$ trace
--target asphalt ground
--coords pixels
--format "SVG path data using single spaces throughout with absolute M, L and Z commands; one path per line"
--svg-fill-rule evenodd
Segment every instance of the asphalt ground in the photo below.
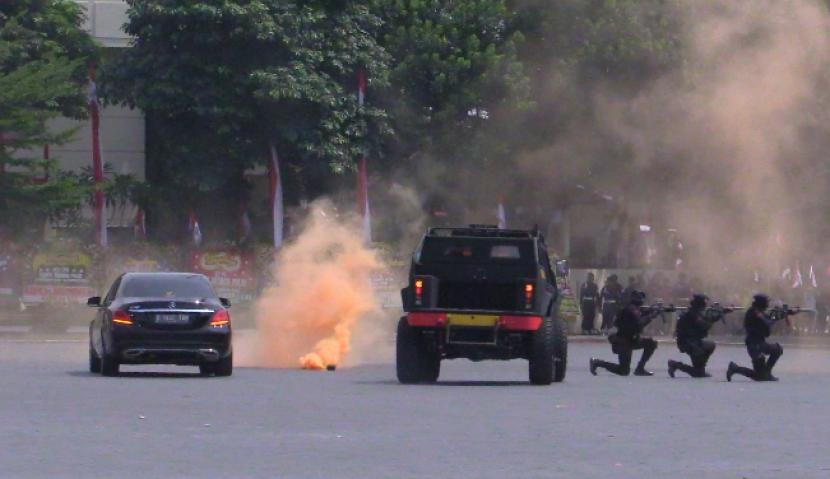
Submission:
M 541 477 L 607 478 L 680 477 L 713 478 L 830 478 L 830 349 L 787 348 L 778 368 L 779 383 L 755 383 L 739 377 L 729 384 L 723 377 L 729 359 L 748 365 L 745 349 L 722 345 L 711 360 L 711 379 L 667 378 L 665 360 L 681 356 L 668 344 L 662 343 L 650 365 L 657 373 L 654 378 L 591 376 L 586 368 L 589 356 L 612 357 L 606 343 L 573 339 L 566 382 L 548 387 L 528 386 L 526 361 L 472 363 L 460 360 L 445 362 L 439 384 L 404 386 L 396 383 L 392 361 L 322 372 L 237 368 L 231 378 L 198 377 L 195 367 L 126 367 L 123 377 L 105 378 L 87 373 L 87 344 L 79 337 L 40 339 L 5 337 L 0 340 L 0 477 L 110 477 L 437 478 L 530 478 Z

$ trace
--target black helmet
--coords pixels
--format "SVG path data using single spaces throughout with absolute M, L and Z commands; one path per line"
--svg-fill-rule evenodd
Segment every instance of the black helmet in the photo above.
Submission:
M 690 307 L 705 308 L 709 299 L 707 295 L 702 293 L 697 293 L 692 296 L 690 303 Z
M 630 294 L 630 302 L 637 306 L 643 305 L 645 301 L 646 297 L 646 293 L 642 291 L 637 290 L 633 290 Z
M 764 294 L 756 294 L 753 298 L 753 305 L 762 309 L 766 309 L 770 303 L 770 299 L 768 295 Z

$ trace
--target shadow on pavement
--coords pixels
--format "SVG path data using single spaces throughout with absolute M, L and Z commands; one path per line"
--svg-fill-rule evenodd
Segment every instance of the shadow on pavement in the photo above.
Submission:
M 412 386 L 417 387 L 463 387 L 467 386 L 480 387 L 513 386 L 532 386 L 528 381 L 477 381 L 473 380 L 469 381 L 439 381 L 435 383 L 410 384 L 404 385 L 395 380 L 388 379 L 386 380 L 362 381 L 356 381 L 355 384 L 374 385 Z
M 530 382 L 524 381 L 440 381 L 433 384 L 429 384 L 429 386 L 446 386 L 453 387 L 476 386 L 483 387 L 506 386 L 531 386 Z
M 199 373 L 164 372 L 150 372 L 130 371 L 121 373 L 115 377 L 132 378 L 211 378 L 208 376 L 203 376 Z M 66 374 L 76 377 L 105 377 L 99 374 L 86 371 L 70 371 Z

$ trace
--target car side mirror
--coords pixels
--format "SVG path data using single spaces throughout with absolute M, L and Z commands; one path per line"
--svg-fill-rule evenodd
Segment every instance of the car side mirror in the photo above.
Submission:
M 226 308 L 230 308 L 231 306 L 231 301 L 227 298 L 219 298 L 221 305 Z
M 100 307 L 101 305 L 101 300 L 102 298 L 98 296 L 94 297 L 92 297 L 88 298 L 87 302 L 87 306 L 94 307 Z

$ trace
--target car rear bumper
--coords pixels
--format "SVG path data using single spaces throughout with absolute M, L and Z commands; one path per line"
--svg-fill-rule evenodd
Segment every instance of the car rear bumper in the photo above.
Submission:
M 215 348 L 184 348 L 162 347 L 133 347 L 121 350 L 120 357 L 121 362 L 138 364 L 153 363 L 194 364 L 198 364 L 206 362 L 215 362 L 222 358 L 227 356 L 227 352 L 223 354 L 223 352 Z
M 230 331 L 214 331 L 197 330 L 193 331 L 118 331 L 113 333 L 113 339 L 109 353 L 118 358 L 123 364 L 166 364 L 195 365 L 207 362 L 214 362 L 226 357 L 232 352 Z

